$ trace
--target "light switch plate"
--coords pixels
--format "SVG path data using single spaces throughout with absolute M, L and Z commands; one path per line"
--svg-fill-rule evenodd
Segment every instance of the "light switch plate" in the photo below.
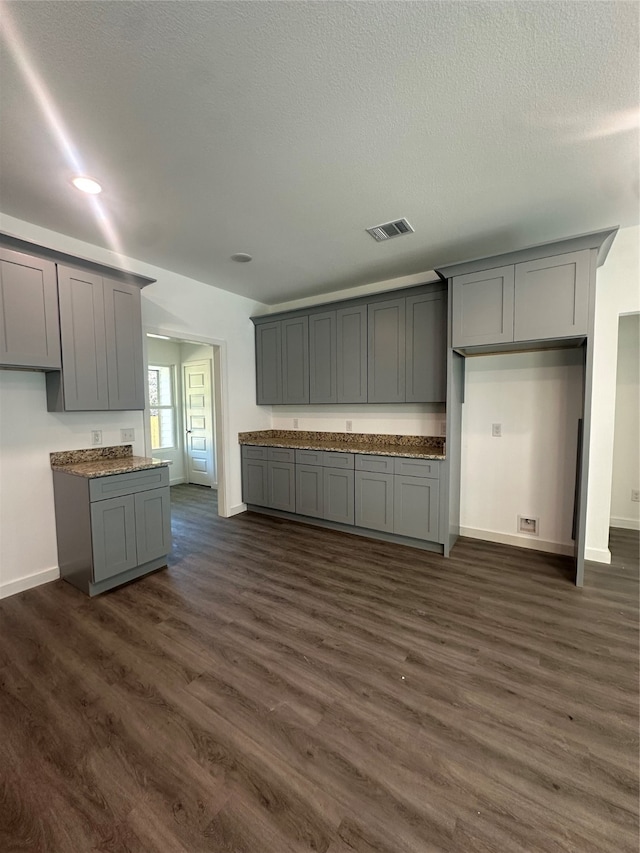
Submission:
M 102 430 L 91 430 L 91 446 L 97 446 L 102 445 Z
M 500 423 L 493 423 L 492 426 L 492 437 L 500 437 L 502 436 L 501 425 Z

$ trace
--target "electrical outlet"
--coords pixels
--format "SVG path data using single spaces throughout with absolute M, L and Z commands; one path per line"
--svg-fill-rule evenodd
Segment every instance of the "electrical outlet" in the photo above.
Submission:
M 631 501 L 636 502 L 640 502 L 640 490 L 631 490 Z
M 352 432 L 352 420 L 346 420 L 346 432 Z
M 518 516 L 518 532 L 527 534 L 538 535 L 538 527 L 539 519 L 531 517 Z
M 502 436 L 501 425 L 500 423 L 493 423 L 492 426 L 492 437 L 500 437 Z
M 440 425 L 440 436 L 446 436 L 446 422 L 442 422 Z
M 97 446 L 102 445 L 102 430 L 91 430 L 91 442 L 92 446 Z
M 121 429 L 120 433 L 121 437 L 121 442 L 135 442 L 135 429 L 130 428 L 128 429 Z
M 296 431 L 299 427 L 299 420 L 298 418 L 294 418 L 293 421 L 293 429 L 296 429 Z

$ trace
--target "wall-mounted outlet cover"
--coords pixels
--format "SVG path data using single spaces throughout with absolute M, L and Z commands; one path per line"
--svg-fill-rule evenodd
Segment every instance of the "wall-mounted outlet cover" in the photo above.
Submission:
M 539 535 L 539 518 L 518 515 L 518 532 L 533 535 Z
M 492 426 L 492 437 L 500 437 L 502 436 L 501 425 L 500 423 L 493 423 Z
M 353 427 L 352 420 L 346 420 L 346 432 L 352 432 Z
M 299 427 L 299 420 L 298 418 L 294 418 L 293 421 L 293 429 L 298 429 Z
M 640 502 L 640 490 L 631 490 L 631 501 L 636 502 Z
M 91 442 L 92 446 L 97 446 L 102 445 L 102 430 L 91 430 Z
M 446 422 L 442 422 L 440 425 L 440 436 L 446 436 Z
M 121 442 L 131 442 L 135 441 L 135 429 L 131 428 L 127 429 L 121 429 L 120 433 L 121 437 Z

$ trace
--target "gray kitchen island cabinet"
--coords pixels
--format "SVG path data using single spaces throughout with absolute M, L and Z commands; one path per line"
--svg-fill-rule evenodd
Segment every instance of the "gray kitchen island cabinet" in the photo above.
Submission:
M 146 470 L 89 478 L 54 470 L 54 491 L 58 555 L 61 577 L 91 596 L 106 591 L 166 565 L 166 559 L 171 547 L 170 496 L 168 467 L 157 466 Z
M 47 406 L 49 411 L 79 411 L 142 410 L 145 406 L 140 290 L 137 286 L 114 280 L 83 270 L 58 265 L 58 280 L 62 358 L 62 371 L 47 373 Z
M 7 367 L 42 369 L 59 369 L 61 364 L 56 268 L 54 262 L 0 247 L 0 366 Z

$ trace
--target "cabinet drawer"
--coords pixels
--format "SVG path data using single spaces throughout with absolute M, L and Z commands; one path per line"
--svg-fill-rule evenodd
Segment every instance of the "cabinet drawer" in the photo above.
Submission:
M 169 485 L 169 471 L 167 466 L 122 474 L 117 474 L 91 479 L 89 483 L 89 497 L 92 502 L 136 493 Z
M 268 456 L 267 455 L 268 447 L 242 445 L 242 459 L 261 460 L 267 460 Z
M 308 450 L 295 450 L 295 462 L 299 464 L 322 466 L 323 451 L 319 450 Z
M 420 477 L 438 479 L 440 471 L 439 467 L 440 463 L 436 460 L 430 460 L 406 457 L 395 458 L 394 474 L 398 475 Z
M 295 463 L 295 450 L 291 449 L 275 447 L 269 447 L 267 457 L 269 461 L 278 462 Z
M 355 457 L 355 469 L 375 473 L 394 474 L 394 457 L 389 457 L 372 455 L 358 454 Z
M 321 465 L 325 466 L 323 467 L 342 469 L 354 469 L 354 454 L 350 453 L 324 451 Z

